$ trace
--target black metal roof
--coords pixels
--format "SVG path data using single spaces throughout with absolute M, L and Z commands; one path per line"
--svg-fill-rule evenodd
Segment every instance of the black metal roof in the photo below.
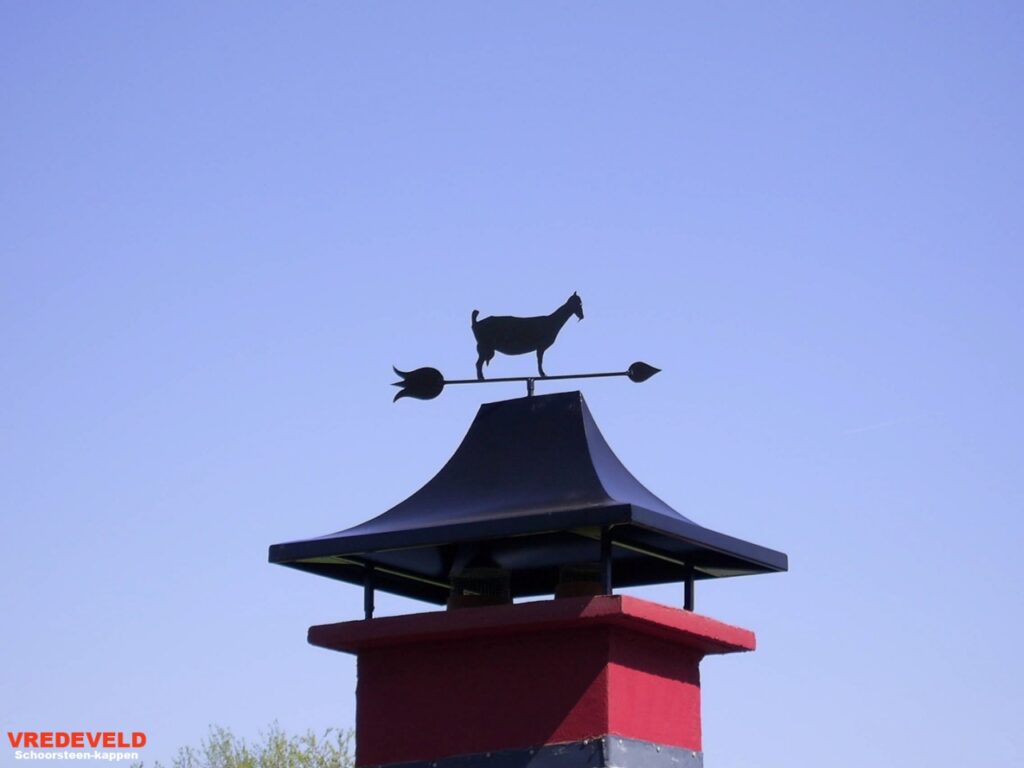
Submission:
M 631 475 L 604 440 L 579 391 L 483 404 L 459 448 L 434 478 L 407 499 L 373 519 L 337 533 L 270 546 L 269 561 L 362 585 L 367 565 L 373 565 L 375 588 L 436 603 L 445 603 L 452 579 L 470 559 L 483 555 L 510 572 L 513 597 L 553 593 L 561 565 L 598 561 L 601 529 L 608 526 L 612 537 L 612 584 L 617 587 L 684 581 L 689 573 L 699 579 L 782 571 L 789 567 L 786 554 L 702 527 L 670 508 Z

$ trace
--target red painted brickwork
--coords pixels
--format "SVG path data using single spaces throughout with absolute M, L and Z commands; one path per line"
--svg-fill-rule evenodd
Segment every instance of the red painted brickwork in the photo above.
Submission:
M 612 734 L 696 750 L 701 749 L 699 661 L 706 654 L 754 650 L 754 634 L 708 618 L 629 597 L 604 596 L 420 614 L 313 627 L 308 635 L 312 644 L 358 654 L 357 725 L 357 765 L 366 766 L 566 742 Z

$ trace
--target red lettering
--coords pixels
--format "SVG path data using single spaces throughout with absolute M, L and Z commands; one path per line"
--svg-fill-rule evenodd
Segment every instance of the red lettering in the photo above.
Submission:
M 71 748 L 82 749 L 87 746 L 94 749 L 101 745 L 108 749 L 144 748 L 148 741 L 146 733 L 141 731 L 126 732 L 122 731 L 71 732 L 65 731 L 47 731 L 43 732 L 25 731 L 13 732 L 8 730 L 7 737 L 11 748 L 33 748 L 38 749 Z

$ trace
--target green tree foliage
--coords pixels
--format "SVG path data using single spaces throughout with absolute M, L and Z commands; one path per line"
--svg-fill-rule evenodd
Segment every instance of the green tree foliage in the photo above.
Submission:
M 173 759 L 171 768 L 354 768 L 351 730 L 329 729 L 320 736 L 311 731 L 298 735 L 288 735 L 276 722 L 254 743 L 249 743 L 233 734 L 229 729 L 212 725 L 208 735 L 197 747 L 182 747 Z M 158 761 L 153 768 L 165 768 Z M 143 768 L 139 765 L 132 768 Z

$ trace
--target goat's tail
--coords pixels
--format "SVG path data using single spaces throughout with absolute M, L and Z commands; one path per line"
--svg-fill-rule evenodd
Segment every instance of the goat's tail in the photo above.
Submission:
M 474 309 L 471 315 L 471 325 L 475 327 L 477 323 L 477 319 L 479 315 L 479 310 Z

